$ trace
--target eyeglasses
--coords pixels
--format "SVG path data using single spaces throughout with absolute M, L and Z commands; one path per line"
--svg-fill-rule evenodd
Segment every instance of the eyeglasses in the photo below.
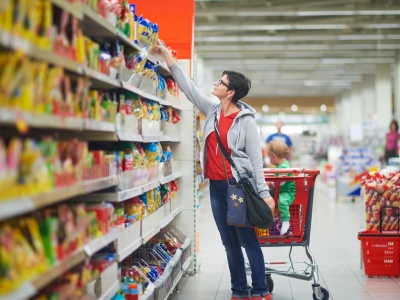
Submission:
M 227 84 L 221 79 L 217 81 L 218 85 L 224 85 L 225 86 L 229 89 L 230 88 L 228 84 Z

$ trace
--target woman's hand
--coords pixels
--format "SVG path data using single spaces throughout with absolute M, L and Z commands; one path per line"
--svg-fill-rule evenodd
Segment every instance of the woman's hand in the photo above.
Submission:
M 263 198 L 264 202 L 269 206 L 272 212 L 274 211 L 275 207 L 275 203 L 274 199 L 270 196 L 269 197 Z
M 168 67 L 175 63 L 175 61 L 172 56 L 170 52 L 160 40 L 157 40 L 154 46 L 151 46 L 149 49 L 149 53 L 153 55 L 160 55 L 165 61 L 166 62 Z

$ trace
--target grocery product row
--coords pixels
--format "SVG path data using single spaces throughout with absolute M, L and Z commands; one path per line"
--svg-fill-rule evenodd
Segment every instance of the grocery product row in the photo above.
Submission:
M 178 252 L 177 259 L 181 260 L 180 252 L 186 249 L 185 264 L 179 263 L 179 272 L 188 267 L 190 256 L 190 240 L 182 235 L 175 237 L 179 229 L 175 228 L 172 232 L 165 233 L 171 220 L 179 211 L 179 200 L 174 192 L 165 193 L 157 191 L 165 197 L 160 201 L 165 201 L 170 197 L 158 210 L 150 214 L 143 201 L 139 197 L 123 205 L 112 205 L 108 203 L 87 204 L 81 203 L 63 204 L 36 212 L 31 216 L 24 216 L 2 224 L 1 229 L 2 246 L 1 244 L 2 268 L 3 272 L 0 281 L 2 299 L 54 299 L 53 294 L 66 293 L 74 299 L 86 299 L 85 296 L 96 293 L 96 298 L 111 299 L 121 287 L 118 277 L 117 263 L 121 263 L 126 268 L 134 269 L 135 263 L 129 264 L 131 256 L 138 256 L 137 249 L 146 248 L 157 239 L 158 248 L 164 249 L 162 255 L 165 264 L 158 267 L 165 267 L 167 262 Z M 95 278 L 105 278 L 99 274 L 111 267 L 113 271 L 109 275 L 114 279 L 108 287 L 98 291 L 89 284 Z M 144 269 L 145 278 L 137 279 L 135 283 L 154 282 L 158 277 Z M 154 260 L 147 262 L 146 267 L 156 267 Z M 161 186 L 160 190 L 169 189 Z M 148 286 L 143 283 L 143 290 Z
M 144 43 L 136 43 L 126 36 L 126 40 L 130 42 L 130 48 L 121 44 L 120 24 L 115 24 L 114 34 L 110 36 L 105 30 L 94 31 L 92 26 L 78 20 L 70 12 L 81 9 L 85 12 L 92 11 L 88 18 L 97 12 L 104 12 L 99 3 L 91 3 L 95 11 L 79 1 L 72 1 L 71 11 L 59 9 L 58 5 L 67 1 L 34 1 L 35 13 L 29 12 L 24 1 L 10 2 L 3 12 L 0 46 L 6 50 L 1 52 L 0 65 L 2 65 L 0 77 L 3 92 L 0 101 L 0 106 L 38 114 L 83 118 L 105 121 L 112 121 L 118 111 L 125 111 L 125 99 L 127 99 L 126 113 L 130 116 L 129 107 L 131 101 L 129 92 L 134 93 L 135 100 L 142 98 L 154 101 L 159 105 L 176 106 L 177 87 L 167 71 L 159 72 L 160 62 L 151 58 L 148 52 L 149 42 L 139 36 L 135 37 Z M 107 14 L 115 15 L 115 19 L 122 23 L 135 18 L 131 11 L 126 12 L 126 4 L 115 7 L 105 7 Z M 135 26 L 143 36 L 148 36 L 148 20 L 142 20 Z M 152 110 L 145 113 L 144 108 L 137 108 L 138 113 L 152 119 L 159 120 L 161 115 L 151 114 Z M 98 15 L 97 25 L 101 27 L 107 22 L 104 16 Z M 41 16 L 45 27 L 35 26 L 37 16 Z M 88 34 L 97 33 L 93 40 L 83 32 L 89 27 Z M 30 26 L 26 27 L 18 22 L 25 19 Z M 106 92 L 111 89 L 120 91 L 118 93 Z M 94 89 L 106 89 L 106 91 L 98 91 Z M 12 11 L 17 15 L 12 17 Z M 43 38 L 47 42 L 40 42 Z M 172 101 L 165 101 L 171 97 Z
M 96 144 L 80 141 L 76 139 L 56 140 L 49 138 L 38 140 L 27 138 L 13 137 L 9 139 L 0 139 L 0 184 L 1 188 L 0 201 L 0 220 L 27 212 L 77 196 L 115 186 L 102 196 L 91 196 L 96 199 L 110 201 L 122 201 L 145 192 L 150 187 L 173 180 L 181 174 L 178 162 L 172 161 L 172 152 L 168 145 L 162 146 L 160 142 L 145 143 L 127 142 L 112 144 L 97 149 Z

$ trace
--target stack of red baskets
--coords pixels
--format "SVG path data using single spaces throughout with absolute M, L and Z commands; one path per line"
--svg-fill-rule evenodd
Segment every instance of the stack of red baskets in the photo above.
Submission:
M 380 230 L 368 230 L 360 232 L 359 231 L 358 238 L 361 242 L 365 274 L 370 277 L 375 276 L 390 276 L 398 278 L 400 275 L 400 235 L 399 231 L 382 231 L 380 225 Z M 394 210 L 400 211 L 400 210 L 397 206 Z M 382 223 L 382 211 L 380 221 Z M 400 218 L 399 214 L 396 215 Z M 385 212 L 385 209 L 381 210 Z

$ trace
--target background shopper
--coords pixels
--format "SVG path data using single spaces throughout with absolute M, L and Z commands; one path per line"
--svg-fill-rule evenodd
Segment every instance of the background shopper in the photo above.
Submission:
M 399 131 L 398 133 L 399 127 L 398 123 L 396 120 L 392 120 L 389 127 L 389 133 L 388 131 L 386 135 L 385 154 L 384 153 L 385 160 L 387 165 L 388 163 L 389 158 L 394 157 L 398 157 L 399 151 L 399 145 L 398 147 L 399 139 Z
M 277 132 L 268 136 L 266 140 L 266 144 L 273 140 L 280 140 L 282 141 L 288 146 L 289 150 L 289 154 L 287 158 L 290 161 L 292 161 L 293 155 L 293 148 L 292 141 L 289 136 L 283 133 L 282 130 L 283 125 L 282 121 L 277 121 L 276 124 Z M 265 164 L 269 167 L 270 167 L 268 163 Z
M 212 94 L 218 98 L 218 102 L 201 94 L 195 85 L 174 60 L 169 51 L 161 42 L 157 41 L 156 45 L 151 51 L 163 57 L 181 90 L 186 96 L 206 117 L 204 128 L 204 137 L 201 156 L 201 162 L 205 175 L 210 181 L 210 198 L 213 215 L 226 251 L 231 278 L 232 300 L 241 299 L 250 299 L 246 274 L 244 257 L 241 247 L 245 249 L 251 270 L 252 288 L 250 292 L 252 300 L 268 300 L 272 299 L 265 281 L 264 257 L 253 228 L 238 227 L 227 225 L 226 219 L 227 209 L 226 197 L 229 177 L 229 183 L 233 184 L 240 178 L 220 151 L 214 130 L 214 121 L 216 116 L 218 121 L 218 128 L 220 139 L 231 156 L 239 172 L 244 175 L 255 177 L 257 184 L 258 193 L 273 210 L 275 205 L 273 199 L 270 195 L 263 174 L 263 164 L 259 139 L 255 118 L 255 109 L 240 100 L 247 95 L 251 85 L 250 80 L 242 74 L 234 71 L 224 71 L 221 78 L 214 83 Z

